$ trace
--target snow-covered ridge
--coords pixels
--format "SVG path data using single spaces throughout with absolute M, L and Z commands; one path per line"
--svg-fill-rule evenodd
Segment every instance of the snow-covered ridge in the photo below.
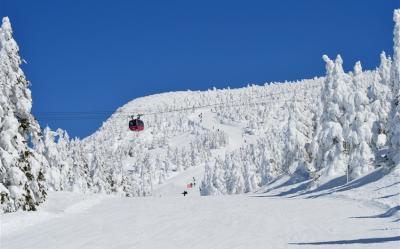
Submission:
M 252 101 L 257 102 L 264 102 L 282 100 L 282 97 L 291 97 L 295 91 L 306 91 L 307 89 L 322 88 L 323 77 L 308 80 L 284 82 L 272 82 L 262 85 L 253 85 L 236 89 L 214 89 L 206 91 L 183 91 L 162 93 L 138 98 L 131 101 L 116 110 L 116 112 L 107 120 L 103 126 L 106 126 L 108 122 L 112 122 L 119 119 L 128 119 L 130 115 L 143 114 L 172 111 L 178 113 L 180 109 L 189 108 L 197 108 L 210 105 L 225 105 L 241 104 L 245 105 Z M 93 135 L 89 136 L 89 138 L 94 136 L 100 131 L 96 131 Z

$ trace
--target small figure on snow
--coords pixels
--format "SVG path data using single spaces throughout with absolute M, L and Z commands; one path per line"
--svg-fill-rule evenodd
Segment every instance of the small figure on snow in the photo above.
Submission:
M 189 193 L 185 190 L 182 194 L 185 196 Z

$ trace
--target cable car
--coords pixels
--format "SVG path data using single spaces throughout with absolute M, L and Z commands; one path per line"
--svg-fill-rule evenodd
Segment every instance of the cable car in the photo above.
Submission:
M 143 131 L 144 129 L 144 122 L 140 119 L 140 115 L 138 115 L 138 116 L 135 120 L 132 116 L 132 118 L 129 122 L 129 129 L 132 131 Z

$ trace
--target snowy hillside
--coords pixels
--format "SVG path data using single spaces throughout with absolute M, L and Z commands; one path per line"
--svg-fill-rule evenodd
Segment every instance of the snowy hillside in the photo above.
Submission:
M 83 145 L 90 157 L 88 161 L 89 169 L 97 169 L 99 163 L 111 159 L 117 169 L 125 169 L 120 176 L 111 176 L 123 181 L 123 177 L 130 177 L 130 182 L 137 185 L 129 187 L 137 192 L 127 194 L 136 195 L 149 195 L 154 184 L 161 183 L 167 178 L 191 167 L 204 167 L 204 163 L 209 163 L 225 156 L 225 152 L 233 152 L 247 145 L 258 143 L 260 138 L 272 132 L 276 133 L 286 127 L 288 116 L 287 106 L 295 99 L 301 108 L 308 111 L 311 118 L 315 115 L 320 90 L 323 80 L 319 78 L 302 82 L 256 86 L 232 90 L 210 90 L 206 92 L 182 92 L 161 94 L 137 99 L 118 109 L 103 125 L 101 129 L 91 136 L 82 141 Z M 142 118 L 146 125 L 145 131 L 136 133 L 129 130 L 127 126 L 130 115 L 144 113 Z M 106 187 L 104 191 L 114 191 Z M 116 170 L 110 170 L 114 175 Z
M 351 72 L 344 72 L 342 56 L 338 55 L 334 60 L 322 55 L 326 68 L 326 76 L 302 81 L 253 85 L 238 89 L 218 89 L 164 93 L 136 99 L 120 108 L 106 120 L 98 131 L 83 140 L 70 138 L 65 130 L 41 129 L 31 113 L 32 102 L 29 85 L 20 67 L 22 63 L 8 18 L 3 18 L 0 37 L 0 248 L 247 248 L 325 248 L 399 248 L 400 190 L 400 10 L 394 10 L 394 57 L 381 53 L 381 62 L 377 70 L 363 71 L 359 61 Z M 145 124 L 144 131 L 135 132 L 128 129 L 128 121 L 139 113 Z
M 190 91 L 159 94 L 133 100 L 119 109 L 92 135 L 84 140 L 70 139 L 66 131 L 59 129 L 55 132 L 47 127 L 41 132 L 30 111 L 32 101 L 25 76 L 19 67 L 22 62 L 18 53 L 18 47 L 12 37 L 12 29 L 8 18 L 4 18 L 1 30 L 2 80 L 2 112 L 5 116 L 1 121 L 1 199 L 2 211 L 11 212 L 19 209 L 35 210 L 37 205 L 44 201 L 48 191 L 71 191 L 85 193 L 104 193 L 130 197 L 152 195 L 156 187 L 172 177 L 194 167 L 205 173 L 197 178 L 197 186 L 202 195 L 237 194 L 254 192 L 284 176 L 311 182 L 307 187 L 310 191 L 344 175 L 347 182 L 360 178 L 382 166 L 388 172 L 398 169 L 400 158 L 399 120 L 400 22 L 399 11 L 394 12 L 394 59 L 382 52 L 380 66 L 374 71 L 363 71 L 360 61 L 356 63 L 352 72 L 344 72 L 340 55 L 333 61 L 324 54 L 323 59 L 326 64 L 326 76 L 297 82 L 269 83 L 260 86 L 252 85 L 239 89 L 214 89 L 206 91 Z M 140 132 L 133 132 L 128 129 L 128 120 L 141 113 L 146 129 Z

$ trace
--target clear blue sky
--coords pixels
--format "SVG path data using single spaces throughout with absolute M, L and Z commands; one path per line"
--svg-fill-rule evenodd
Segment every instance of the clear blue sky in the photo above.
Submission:
M 167 91 L 186 90 L 205 90 L 209 88 L 241 87 L 252 83 L 261 84 L 265 82 L 301 79 L 324 75 L 324 64 L 321 58 L 323 53 L 333 57 L 340 53 L 344 59 L 346 69 L 350 70 L 357 60 L 361 60 L 364 69 L 373 69 L 378 65 L 380 52 L 384 50 L 392 55 L 393 8 L 400 7 L 400 0 L 346 0 L 324 1 L 319 0 L 221 1 L 143 1 L 67 0 L 63 1 L 45 0 L 40 1 L 0 0 L 0 16 L 9 16 L 13 25 L 15 37 L 21 49 L 21 56 L 29 62 L 23 68 L 32 85 L 33 112 L 98 111 L 114 110 L 134 98 Z M 85 137 L 95 131 L 107 117 L 102 120 L 61 120 L 39 119 L 42 126 L 48 125 L 54 129 L 59 127 L 67 130 L 71 136 Z

